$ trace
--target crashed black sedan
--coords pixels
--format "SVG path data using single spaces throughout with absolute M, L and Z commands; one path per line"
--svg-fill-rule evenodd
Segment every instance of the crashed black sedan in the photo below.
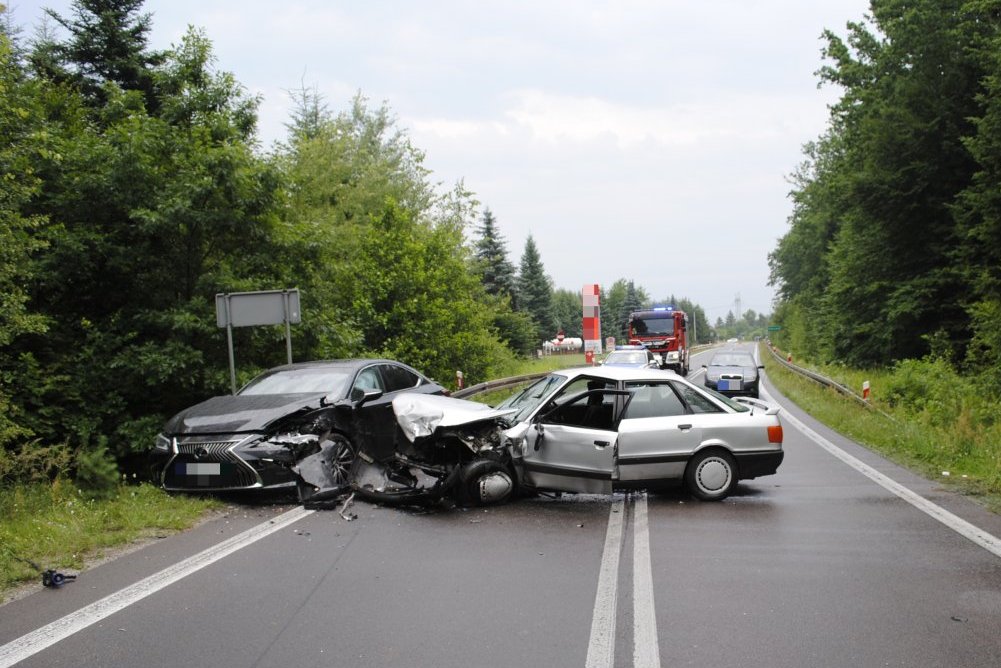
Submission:
M 383 359 L 355 359 L 298 363 L 270 369 L 247 384 L 236 395 L 216 396 L 176 414 L 157 437 L 152 456 L 153 478 L 169 491 L 217 491 L 295 488 L 303 482 L 296 468 L 310 464 L 319 452 L 324 452 L 323 470 L 334 484 L 355 458 L 355 445 L 359 441 L 392 447 L 396 426 L 391 402 L 399 393 L 446 394 L 445 388 L 402 363 Z

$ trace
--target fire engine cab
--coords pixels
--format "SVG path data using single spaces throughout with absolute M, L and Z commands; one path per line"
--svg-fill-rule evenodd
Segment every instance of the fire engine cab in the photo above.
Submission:
M 645 346 L 653 352 L 661 356 L 661 368 L 669 368 L 684 376 L 689 372 L 689 348 L 687 338 L 687 316 L 683 311 L 677 310 L 672 306 L 657 306 L 651 309 L 635 311 L 630 314 L 628 322 L 628 339 L 630 344 Z

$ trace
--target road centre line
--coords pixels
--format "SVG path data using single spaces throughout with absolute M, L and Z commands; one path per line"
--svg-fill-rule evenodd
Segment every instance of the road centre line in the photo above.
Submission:
M 997 556 L 1001 557 L 1001 539 L 975 526 L 914 492 L 841 449 L 793 416 L 787 410 L 780 414 L 780 420 L 790 423 L 810 439 L 834 456 L 886 489 L 956 532 Z
M 660 668 L 660 656 L 655 611 L 647 509 L 647 494 L 644 492 L 635 494 L 633 574 L 634 668 Z
M 258 525 L 122 589 L 0 647 L 0 668 L 8 668 L 103 619 L 259 540 L 311 514 L 315 511 L 297 507 L 267 522 Z
M 617 600 L 617 586 L 620 555 L 623 537 L 624 514 L 625 510 L 624 498 L 619 496 L 613 500 L 610 510 L 595 601 L 590 638 L 586 661 L 586 668 L 612 668 L 614 664 L 614 649 Z

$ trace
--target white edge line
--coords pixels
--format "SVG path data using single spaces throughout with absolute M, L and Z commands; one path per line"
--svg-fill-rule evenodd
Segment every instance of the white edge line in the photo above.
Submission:
M 315 512 L 298 507 L 241 533 L 101 599 L 0 647 L 0 668 L 7 668 L 31 656 L 183 578 Z
M 610 511 L 596 596 L 586 663 L 586 668 L 611 668 L 614 663 L 614 648 L 617 601 L 617 584 L 623 529 L 624 499 L 618 498 L 613 501 Z
M 660 654 L 656 621 L 648 524 L 647 497 L 646 492 L 636 496 L 634 527 L 634 555 L 633 568 L 634 590 L 633 596 L 634 624 L 634 668 L 660 668 Z
M 791 423 L 808 437 L 837 458 L 920 510 L 976 544 L 997 556 L 1001 557 L 1001 539 L 957 516 L 909 489 L 839 448 L 786 411 L 782 415 L 781 419 Z

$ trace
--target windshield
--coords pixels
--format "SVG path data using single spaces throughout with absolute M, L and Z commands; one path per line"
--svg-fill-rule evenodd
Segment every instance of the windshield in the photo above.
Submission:
M 347 388 L 354 373 L 354 369 L 343 367 L 328 367 L 324 368 L 305 368 L 281 370 L 264 374 L 256 378 L 239 391 L 238 395 L 307 394 L 317 393 L 332 394 L 343 397 L 347 394 Z
M 612 352 L 607 355 L 605 359 L 605 364 L 643 364 L 647 362 L 648 358 L 646 352 Z
M 709 366 L 733 366 L 752 367 L 756 366 L 753 358 L 747 354 L 718 354 L 713 357 Z
M 522 421 L 537 407 L 543 403 L 567 378 L 558 374 L 552 374 L 533 383 L 526 388 L 498 404 L 495 408 L 500 409 L 514 408 L 518 410 L 506 418 L 512 425 Z
M 668 317 L 660 317 L 634 318 L 632 321 L 633 335 L 647 335 L 670 336 L 674 334 L 674 318 L 670 316 Z

